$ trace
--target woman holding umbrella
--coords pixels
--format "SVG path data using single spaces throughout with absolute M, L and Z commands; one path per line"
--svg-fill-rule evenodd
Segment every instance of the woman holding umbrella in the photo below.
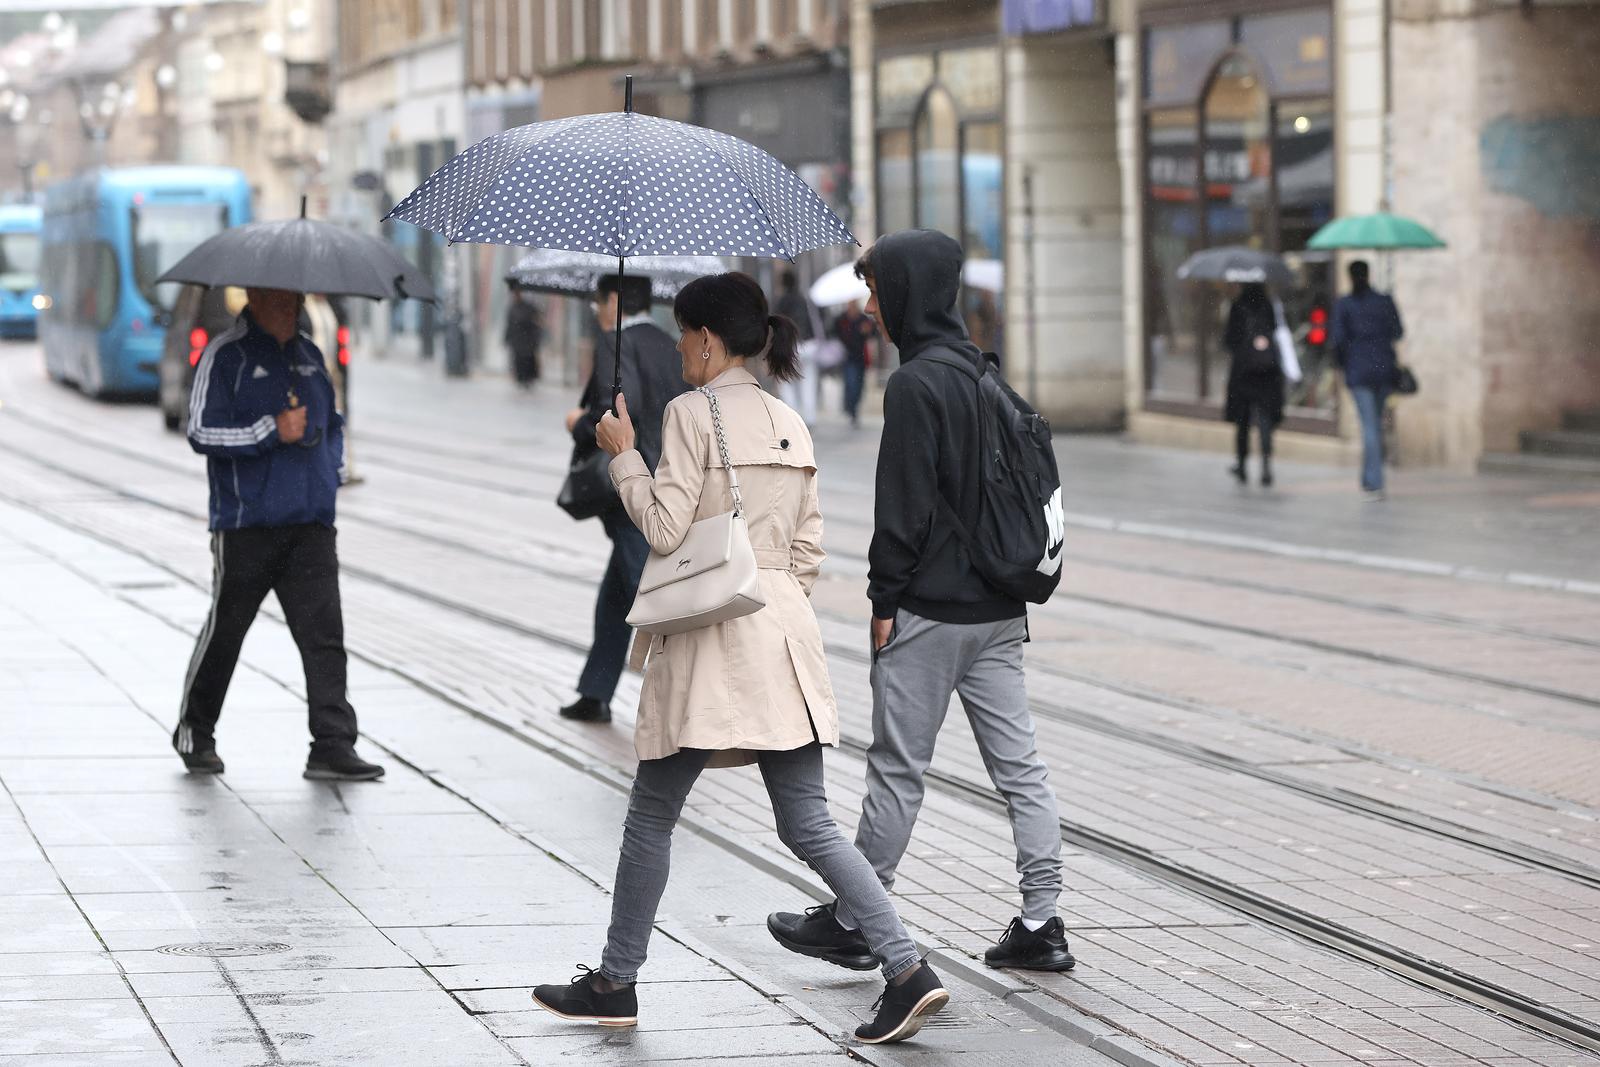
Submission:
M 1223 339 L 1230 356 L 1224 417 L 1235 425 L 1236 464 L 1229 470 L 1240 484 L 1246 484 L 1251 425 L 1255 425 L 1259 433 L 1262 459 L 1260 482 L 1263 487 L 1272 487 L 1272 436 L 1283 417 L 1285 380 L 1275 339 L 1276 308 L 1263 283 L 1245 283 L 1231 306 Z

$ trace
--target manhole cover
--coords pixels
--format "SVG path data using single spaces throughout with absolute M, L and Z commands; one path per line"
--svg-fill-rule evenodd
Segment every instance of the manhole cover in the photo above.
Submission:
M 159 947 L 155 951 L 165 954 L 179 956 L 220 958 L 253 956 L 275 954 L 289 951 L 290 945 L 271 942 L 198 942 L 167 945 Z

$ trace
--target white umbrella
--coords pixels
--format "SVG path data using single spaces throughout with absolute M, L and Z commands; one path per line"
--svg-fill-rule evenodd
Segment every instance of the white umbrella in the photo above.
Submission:
M 967 286 L 997 293 L 1002 292 L 1004 287 L 1004 270 L 1002 261 L 992 259 L 974 259 L 966 262 L 963 269 L 963 281 Z
M 808 292 L 811 303 L 820 308 L 834 307 L 854 301 L 865 303 L 870 294 L 865 282 L 855 276 L 853 261 L 828 270 L 816 279 Z

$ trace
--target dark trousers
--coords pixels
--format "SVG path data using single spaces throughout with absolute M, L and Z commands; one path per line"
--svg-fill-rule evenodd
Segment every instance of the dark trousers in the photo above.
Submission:
M 213 566 L 213 604 L 189 666 L 179 723 L 174 739 L 181 752 L 204 751 L 213 747 L 214 732 L 245 636 L 268 592 L 275 592 L 304 664 L 313 758 L 322 759 L 352 748 L 357 737 L 356 715 L 346 695 L 347 658 L 344 646 L 335 530 L 318 524 L 219 531 L 212 534 Z
M 609 704 L 626 663 L 632 630 L 625 620 L 637 593 L 641 575 L 650 550 L 647 541 L 624 511 L 618 509 L 600 516 L 606 534 L 613 543 L 608 565 L 599 587 L 595 608 L 593 642 L 578 684 L 578 691 L 581 696 Z
M 848 360 L 843 364 L 844 396 L 844 411 L 853 422 L 857 419 L 865 382 L 866 368 L 865 363 Z
M 1258 428 L 1261 442 L 1261 451 L 1264 459 L 1270 460 L 1272 456 L 1272 443 L 1274 428 L 1274 422 L 1270 412 L 1261 404 L 1251 406 L 1250 413 Z M 1236 454 L 1239 464 L 1243 465 L 1250 453 L 1249 443 L 1250 421 L 1242 420 L 1236 423 Z

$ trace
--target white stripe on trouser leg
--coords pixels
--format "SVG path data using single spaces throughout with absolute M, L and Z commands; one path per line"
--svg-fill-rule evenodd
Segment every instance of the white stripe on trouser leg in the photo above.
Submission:
M 201 663 L 214 636 L 218 617 L 225 573 L 222 532 L 212 532 L 213 570 L 213 594 L 210 612 L 199 638 L 186 675 L 180 712 L 178 751 L 182 754 L 193 754 L 193 735 L 187 719 L 190 694 Z

